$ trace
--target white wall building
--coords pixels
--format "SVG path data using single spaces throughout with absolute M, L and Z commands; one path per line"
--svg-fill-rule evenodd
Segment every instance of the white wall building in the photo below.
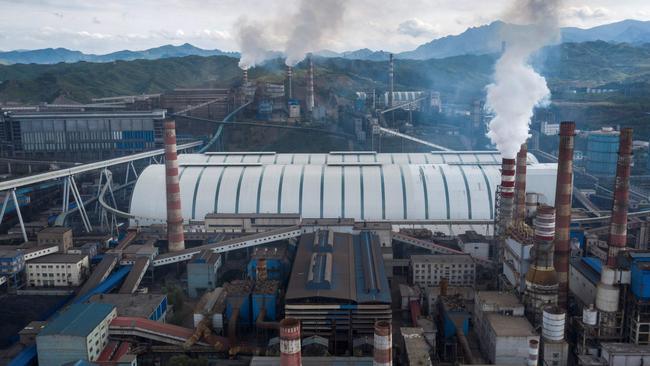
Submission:
M 62 254 L 56 253 L 33 259 L 28 261 L 26 267 L 26 279 L 28 286 L 32 287 L 43 286 L 49 287 L 70 286 L 79 286 L 85 279 L 87 275 L 89 267 L 89 263 L 88 256 L 80 254 Z
M 431 286 L 438 286 L 441 279 L 446 278 L 450 286 L 464 286 L 473 287 L 475 282 L 475 265 L 474 261 L 470 255 L 458 254 L 460 255 L 411 255 L 411 275 L 413 283 L 422 287 Z

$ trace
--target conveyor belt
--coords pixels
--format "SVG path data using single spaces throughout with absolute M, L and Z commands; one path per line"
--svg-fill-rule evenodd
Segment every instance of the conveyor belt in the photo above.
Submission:
M 393 240 L 431 250 L 433 253 L 442 254 L 468 254 L 462 251 L 457 250 L 438 244 L 432 242 L 419 239 L 403 234 L 395 232 L 393 232 L 392 235 Z M 494 263 L 487 259 L 471 256 L 475 261 L 485 265 L 491 265 Z
M 77 299 L 93 289 L 97 286 L 108 277 L 115 267 L 118 261 L 117 256 L 110 254 L 106 254 L 101 261 L 95 268 L 80 290 L 77 294 Z
M 284 228 L 267 231 L 246 236 L 223 241 L 213 244 L 209 244 L 191 248 L 176 252 L 163 254 L 155 258 L 153 262 L 154 267 L 190 260 L 196 254 L 203 250 L 210 250 L 216 253 L 220 253 L 259 245 L 276 241 L 294 238 L 302 235 L 302 230 L 300 226 L 293 226 Z
M 116 317 L 111 322 L 109 328 L 109 334 L 112 336 L 132 336 L 180 346 L 184 345 L 185 341 L 193 335 L 193 330 L 186 328 L 169 324 L 162 323 L 147 319 L 134 317 Z M 207 345 L 204 343 L 198 342 L 199 345 Z
M 150 259 L 147 257 L 138 257 L 135 261 L 131 270 L 129 274 L 120 288 L 119 293 L 122 294 L 131 294 L 135 292 L 140 284 L 150 264 Z

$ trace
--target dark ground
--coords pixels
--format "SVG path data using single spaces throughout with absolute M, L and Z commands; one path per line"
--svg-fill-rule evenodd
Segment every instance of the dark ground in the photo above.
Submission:
M 4 348 L 15 342 L 18 332 L 23 328 L 31 321 L 40 320 L 49 313 L 50 309 L 60 303 L 66 297 L 57 296 L 27 295 L 20 296 L 19 295 L 0 295 L 0 326 L 0 348 Z

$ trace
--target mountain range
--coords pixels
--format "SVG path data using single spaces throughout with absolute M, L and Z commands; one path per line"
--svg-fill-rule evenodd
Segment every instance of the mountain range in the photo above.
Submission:
M 82 61 L 93 62 L 107 62 L 143 59 L 147 60 L 187 56 L 226 56 L 238 58 L 240 53 L 201 49 L 187 43 L 179 46 L 167 45 L 141 51 L 124 50 L 102 55 L 88 54 L 64 48 L 0 52 L 0 63 L 7 64 L 25 63 L 52 64 L 63 62 L 69 63 Z M 421 45 L 412 51 L 397 53 L 396 58 L 421 60 L 466 55 L 477 55 L 497 53 L 501 50 L 505 34 L 512 32 L 525 32 L 527 27 L 498 21 L 482 26 L 469 28 L 460 34 L 442 37 Z M 650 21 L 624 20 L 587 29 L 567 27 L 561 29 L 561 39 L 563 43 L 574 42 L 603 41 L 611 43 L 628 43 L 634 45 L 650 43 Z M 375 51 L 366 48 L 353 51 L 339 52 L 324 50 L 314 53 L 319 57 L 377 61 L 387 60 L 389 51 Z

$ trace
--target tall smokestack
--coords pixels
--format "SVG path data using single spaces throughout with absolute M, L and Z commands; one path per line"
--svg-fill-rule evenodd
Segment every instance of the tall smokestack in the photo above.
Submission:
M 287 66 L 286 73 L 287 77 L 288 89 L 288 99 L 293 99 L 292 88 L 292 68 L 291 66 Z
M 245 86 L 248 82 L 248 69 L 243 69 L 243 83 Z
M 529 348 L 528 355 L 527 366 L 536 366 L 538 365 L 539 353 L 539 341 L 533 339 L 529 341 Z
M 504 236 L 512 221 L 513 215 L 514 192 L 515 180 L 515 159 L 502 158 L 501 179 L 501 183 L 500 188 L 501 188 L 499 204 L 497 232 L 497 236 Z
M 312 112 L 314 108 L 315 104 L 314 99 L 314 69 L 313 62 L 311 57 L 309 57 L 308 78 L 307 83 L 308 81 L 307 101 L 306 99 L 307 109 L 308 112 Z
M 167 219 L 168 249 L 171 252 L 179 251 L 185 249 L 183 227 L 183 221 L 181 207 L 179 176 L 179 167 L 177 157 L 176 130 L 174 120 L 166 120 L 164 124 L 165 163 L 166 167 L 166 187 Z
M 575 122 L 562 122 L 560 128 L 560 139 L 557 174 L 555 203 L 556 213 L 555 240 L 555 250 L 554 265 L 557 272 L 559 285 L 558 304 L 562 309 L 567 310 L 568 293 L 569 289 L 568 282 L 570 248 L 570 231 L 571 215 L 573 180 L 573 158 L 574 146 L 575 126 Z
M 298 366 L 302 365 L 301 356 L 301 327 L 299 319 L 289 318 L 285 318 L 280 323 L 280 352 L 281 350 L 280 363 L 281 366 Z
M 374 329 L 374 344 L 373 359 L 374 357 L 373 366 L 388 366 L 392 365 L 392 344 L 391 323 L 388 321 L 376 321 Z
M 394 82 L 394 58 L 392 52 L 389 57 L 389 72 L 388 76 L 389 78 L 389 84 L 388 107 L 392 107 L 393 105 Z
M 626 247 L 627 231 L 627 220 L 629 200 L 629 184 L 632 155 L 632 136 L 633 132 L 631 128 L 625 128 L 620 131 L 619 151 L 618 156 L 612 213 L 610 228 L 608 258 L 607 265 L 612 268 L 616 268 L 616 258 L 619 251 Z
M 526 182 L 527 144 L 525 143 L 521 145 L 520 150 L 517 155 L 516 164 L 515 196 L 515 209 L 514 220 L 517 222 L 525 222 L 526 216 Z
M 555 234 L 555 208 L 545 205 L 541 205 L 538 210 L 534 222 L 534 245 L 532 255 L 532 264 L 526 274 L 526 289 L 525 296 L 526 310 L 536 325 L 540 323 L 543 309 L 545 306 L 557 304 L 558 296 L 558 277 L 553 262 L 553 242 Z

